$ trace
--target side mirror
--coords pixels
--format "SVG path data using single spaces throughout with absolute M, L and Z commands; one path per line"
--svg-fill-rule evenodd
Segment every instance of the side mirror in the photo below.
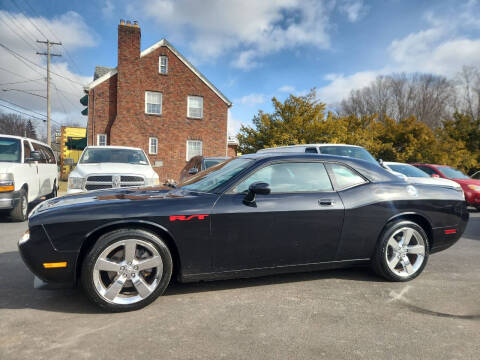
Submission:
M 29 158 L 26 158 L 26 161 L 31 162 L 36 161 L 40 161 L 42 157 L 41 156 L 40 152 L 36 151 L 31 151 L 30 156 Z
M 264 182 L 253 182 L 249 187 L 249 188 L 248 192 L 243 201 L 245 205 L 251 206 L 255 206 L 255 200 L 256 194 L 262 195 L 266 195 L 270 194 L 271 190 L 269 184 Z
M 194 167 L 194 168 L 189 169 L 188 174 L 190 175 L 194 175 L 198 173 L 199 171 L 198 169 Z
M 432 174 L 431 177 L 434 178 L 439 178 L 441 177 L 437 174 Z

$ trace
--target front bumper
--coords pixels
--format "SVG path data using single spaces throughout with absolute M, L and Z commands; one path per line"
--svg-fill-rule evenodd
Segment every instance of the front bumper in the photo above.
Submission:
M 13 209 L 17 204 L 20 200 L 21 196 L 19 191 L 10 191 L 8 192 L 0 192 L 0 210 L 3 209 Z
M 470 190 L 465 190 L 465 197 L 467 202 L 470 206 L 479 207 L 480 205 L 480 192 L 478 192 Z
M 64 283 L 75 284 L 76 264 L 78 252 L 60 251 L 56 250 L 52 244 L 42 225 L 38 225 L 30 229 L 30 235 L 28 239 L 22 238 L 18 243 L 19 252 L 24 262 L 32 273 L 41 280 L 48 283 Z M 61 262 L 67 263 L 65 267 L 49 267 L 44 264 L 57 263 Z

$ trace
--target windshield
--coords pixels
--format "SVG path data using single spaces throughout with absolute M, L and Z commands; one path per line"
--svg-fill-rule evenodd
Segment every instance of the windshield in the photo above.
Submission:
M 457 179 L 469 179 L 469 177 L 461 172 L 461 171 L 450 167 L 444 166 L 446 167 L 437 167 L 437 171 L 438 170 L 442 173 L 448 178 Z
M 21 153 L 20 140 L 11 138 L 0 137 L 0 162 L 14 162 L 19 163 L 21 160 Z
M 206 170 L 207 169 L 222 162 L 226 160 L 227 159 L 206 159 L 204 160 L 205 166 Z
M 388 164 L 387 166 L 392 170 L 400 173 L 408 177 L 414 177 L 421 178 L 421 177 L 425 178 L 429 178 L 430 176 L 426 173 L 419 169 L 411 165 L 405 164 Z
M 337 146 L 333 145 L 331 146 L 320 146 L 319 148 L 321 153 L 324 154 L 342 156 L 364 160 L 374 163 L 378 165 L 378 163 L 372 155 L 365 149 L 360 147 L 350 146 Z
M 253 159 L 246 159 L 238 158 L 229 160 L 228 160 L 199 173 L 195 176 L 186 181 L 178 186 L 184 189 L 202 192 L 209 192 L 228 181 L 241 171 L 249 166 L 253 163 Z
M 106 163 L 123 163 L 144 165 L 148 165 L 148 162 L 143 151 L 134 149 L 103 148 L 87 148 L 84 152 L 79 162 L 81 164 Z

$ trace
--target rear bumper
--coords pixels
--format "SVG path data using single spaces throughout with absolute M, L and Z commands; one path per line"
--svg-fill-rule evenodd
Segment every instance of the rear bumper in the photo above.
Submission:
M 17 204 L 20 200 L 20 192 L 18 191 L 9 191 L 11 192 L 0 193 L 0 210 L 3 209 L 13 209 Z
M 59 251 L 55 249 L 42 226 L 36 226 L 30 229 L 30 237 L 26 240 L 23 238 L 19 241 L 18 246 L 20 254 L 24 262 L 32 273 L 41 280 L 48 283 L 68 283 L 73 285 L 75 282 L 76 264 L 78 252 L 73 252 Z M 47 267 L 51 263 L 66 263 L 66 266 L 58 267 Z
M 469 213 L 467 208 L 465 204 L 462 210 L 460 220 L 458 224 L 454 226 L 449 226 L 436 228 L 432 229 L 433 237 L 433 243 L 432 247 L 430 251 L 432 253 L 438 252 L 446 249 L 450 247 L 456 243 L 461 237 L 465 230 L 468 223 L 469 217 Z

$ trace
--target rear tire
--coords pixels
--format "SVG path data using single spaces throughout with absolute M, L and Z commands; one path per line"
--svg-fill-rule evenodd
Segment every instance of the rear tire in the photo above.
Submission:
M 21 188 L 20 192 L 20 196 L 19 200 L 15 206 L 10 212 L 10 216 L 12 220 L 19 222 L 22 222 L 28 219 L 28 194 L 26 190 Z
M 429 246 L 428 237 L 422 227 L 411 221 L 401 220 L 388 224 L 379 239 L 371 265 L 374 271 L 379 275 L 390 281 L 403 282 L 411 280 L 420 275 L 427 263 L 429 254 Z
M 91 301 L 104 310 L 110 312 L 119 312 L 135 310 L 145 307 L 163 293 L 169 284 L 173 268 L 172 258 L 169 250 L 165 243 L 157 236 L 147 231 L 138 229 L 119 229 L 101 236 L 83 261 L 81 273 L 81 281 L 84 289 Z

